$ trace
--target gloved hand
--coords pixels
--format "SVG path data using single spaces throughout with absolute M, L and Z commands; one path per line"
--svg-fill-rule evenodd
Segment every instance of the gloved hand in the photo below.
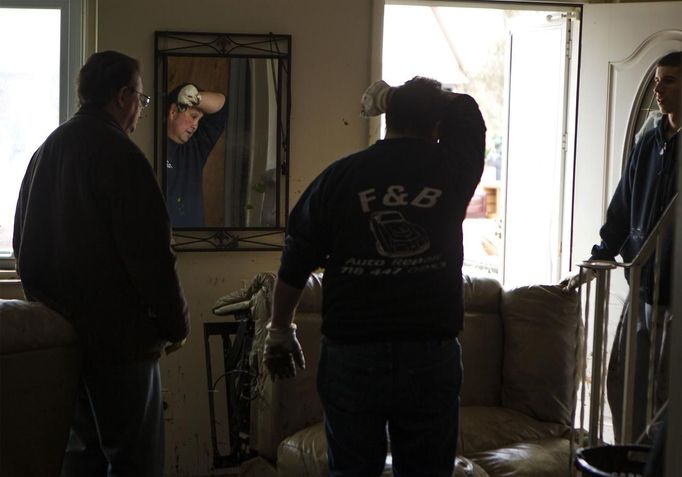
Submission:
M 579 270 L 578 272 L 563 279 L 559 284 L 565 291 L 569 292 L 577 289 L 596 278 L 597 274 L 596 270 L 589 268 L 584 268 L 581 274 Z
M 178 342 L 171 343 L 167 345 L 164 349 L 166 355 L 167 355 L 178 350 L 182 347 L 183 347 L 187 340 L 187 338 L 184 338 L 184 339 Z
M 296 337 L 296 325 L 292 323 L 288 328 L 273 328 L 270 323 L 266 327 L 267 333 L 264 344 L 264 353 L 263 364 L 271 376 L 272 380 L 278 379 L 290 378 L 296 376 L 296 368 L 305 369 L 305 359 L 299 342 Z
M 382 80 L 379 80 L 369 86 L 363 94 L 361 100 L 361 117 L 366 117 L 377 116 L 386 112 L 389 100 L 391 95 L 395 89 Z
M 188 108 L 194 106 L 198 106 L 201 101 L 201 97 L 196 86 L 192 84 L 188 84 L 182 88 L 178 94 L 177 101 L 177 106 L 180 111 L 184 111 Z

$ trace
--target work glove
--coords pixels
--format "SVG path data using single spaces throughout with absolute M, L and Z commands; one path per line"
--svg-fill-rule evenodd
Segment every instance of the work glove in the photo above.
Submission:
M 272 380 L 290 378 L 296 376 L 296 368 L 305 369 L 305 359 L 299 342 L 296 336 L 296 325 L 292 323 L 288 328 L 272 328 L 271 323 L 266 326 L 267 333 L 264 344 L 264 352 L 263 365 L 271 376 Z
M 178 350 L 183 347 L 187 340 L 187 338 L 185 338 L 180 341 L 171 343 L 167 345 L 164 349 L 166 355 L 170 354 Z
M 177 101 L 176 101 L 178 109 L 182 112 L 190 107 L 194 107 L 198 106 L 201 101 L 201 97 L 196 86 L 192 84 L 188 84 L 182 88 L 178 94 Z
M 563 279 L 559 284 L 564 290 L 568 292 L 573 291 L 577 289 L 591 281 L 596 278 L 597 274 L 596 270 L 589 268 L 584 268 L 582 272 L 578 271 L 578 272 Z
M 369 86 L 363 94 L 361 100 L 361 117 L 369 117 L 381 115 L 381 114 L 386 112 L 390 97 L 395 89 L 382 80 L 379 80 Z

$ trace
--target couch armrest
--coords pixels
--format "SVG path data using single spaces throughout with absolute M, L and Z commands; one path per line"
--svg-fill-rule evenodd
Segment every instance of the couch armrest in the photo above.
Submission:
M 82 362 L 82 356 L 73 327 L 61 316 L 39 303 L 20 300 L 0 300 L 0 404 L 0 420 L 2 427 L 0 434 L 0 475 L 59 475 L 71 423 Z
M 38 302 L 30 302 L 18 299 L 5 300 L 0 298 L 0 354 L 4 355 L 21 352 L 75 345 L 77 339 L 75 331 L 70 323 L 60 315 Z

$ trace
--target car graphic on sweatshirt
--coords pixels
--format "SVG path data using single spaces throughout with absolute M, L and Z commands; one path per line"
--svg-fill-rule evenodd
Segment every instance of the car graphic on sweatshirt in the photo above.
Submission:
M 430 241 L 426 232 L 421 226 L 408 222 L 400 212 L 390 210 L 373 212 L 370 216 L 370 228 L 376 240 L 376 247 L 379 254 L 388 257 L 405 257 L 417 255 L 422 253 L 429 249 L 430 245 Z

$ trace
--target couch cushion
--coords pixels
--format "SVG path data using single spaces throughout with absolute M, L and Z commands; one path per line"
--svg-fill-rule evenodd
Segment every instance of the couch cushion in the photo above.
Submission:
M 319 423 L 302 430 L 283 440 L 278 448 L 277 459 L 277 469 L 279 477 L 325 477 L 329 476 L 326 435 L 323 423 Z M 487 473 L 474 462 L 465 458 L 456 460 L 452 477 L 488 477 Z M 389 477 L 393 476 L 391 464 L 392 459 L 389 451 L 386 460 L 387 464 L 380 477 Z
M 500 283 L 493 279 L 463 276 L 463 286 L 464 304 L 466 312 L 490 313 L 499 314 L 500 310 L 502 289 Z
M 277 460 L 278 476 L 283 477 L 320 477 L 328 475 L 328 463 L 326 438 L 323 423 L 318 423 L 293 434 L 282 441 L 279 446 L 277 453 Z
M 570 440 L 560 438 L 548 438 L 540 440 L 520 443 L 497 449 L 473 454 L 468 457 L 492 476 L 517 477 L 560 477 L 571 475 L 572 464 L 570 450 Z
M 67 346 L 75 343 L 77 339 L 73 327 L 60 315 L 38 302 L 29 302 L 22 300 L 0 300 L 0 354 L 8 354 L 48 348 Z
M 485 278 L 475 278 L 464 276 L 464 290 L 465 304 L 464 327 L 459 336 L 462 347 L 463 379 L 461 394 L 461 405 L 498 406 L 501 401 L 503 338 L 502 320 L 500 314 L 500 304 L 502 289 L 497 281 Z
M 544 421 L 558 422 L 570 426 L 572 421 L 572 410 L 575 403 L 581 361 L 582 325 L 578 292 L 564 292 L 560 286 L 526 286 L 503 292 L 501 306 L 504 331 L 504 343 L 502 405 Z
M 503 338 L 502 319 L 497 313 L 467 312 L 464 317 L 464 329 L 460 332 L 459 339 L 462 347 L 463 379 L 461 391 L 461 405 L 498 406 L 501 402 L 502 372 Z
M 498 407 L 467 406 L 460 409 L 460 451 L 462 455 L 469 456 L 474 453 L 507 446 L 524 441 L 533 441 L 551 437 L 564 437 L 568 431 L 566 426 L 557 423 L 541 422 L 515 410 Z

